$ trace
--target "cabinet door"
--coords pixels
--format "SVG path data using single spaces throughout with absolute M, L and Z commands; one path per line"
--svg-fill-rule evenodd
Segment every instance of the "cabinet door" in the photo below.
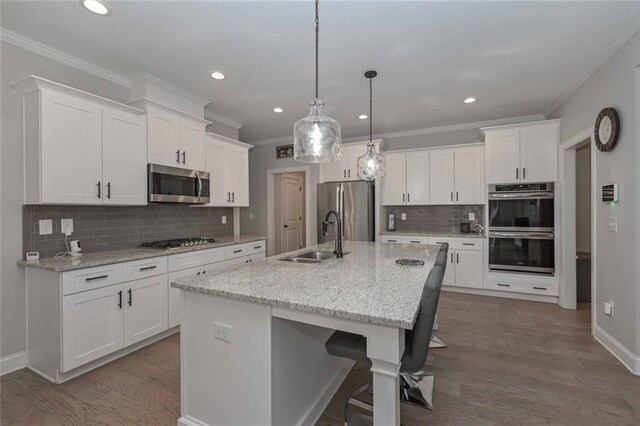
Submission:
M 180 131 L 179 116 L 160 109 L 149 107 L 147 111 L 148 141 L 148 159 L 149 163 L 159 164 L 176 167 L 179 167 L 181 163 L 180 148 Z
M 207 136 L 206 151 L 206 169 L 210 174 L 210 200 L 209 205 L 218 206 L 226 206 L 230 205 L 230 190 L 228 187 L 227 162 L 226 164 L 227 149 L 228 145 Z
M 382 181 L 382 199 L 383 205 L 402 205 L 406 203 L 406 154 L 388 154 L 386 160 L 387 169 L 385 178 Z
M 456 204 L 484 204 L 484 198 L 485 186 L 484 184 L 482 147 L 471 147 L 467 148 L 459 148 L 455 150 L 455 200 Z
M 168 319 L 168 312 L 167 301 L 168 295 L 166 274 L 138 280 L 124 284 L 125 291 L 124 300 L 125 307 L 124 314 L 124 342 L 125 346 L 131 345 L 161 332 L 167 329 Z
M 437 205 L 453 204 L 455 188 L 454 183 L 455 179 L 454 172 L 454 149 L 440 149 L 431 151 L 430 156 L 430 204 Z
M 320 178 L 322 182 L 330 182 L 343 181 L 347 180 L 348 156 L 348 152 L 343 145 L 342 155 L 341 159 L 333 162 L 327 163 L 322 163 L 320 166 L 321 172 L 321 176 Z
M 510 183 L 519 182 L 521 176 L 519 168 L 520 166 L 520 154 L 519 129 L 508 129 L 488 131 L 486 135 L 485 145 L 486 173 L 486 183 L 491 184 Z
M 448 256 L 447 261 L 447 265 L 445 271 L 445 275 L 443 281 L 443 285 L 451 285 L 451 286 L 455 284 L 455 255 L 454 251 L 451 247 L 452 245 L 452 241 L 437 237 L 429 237 L 429 244 L 436 245 L 440 245 L 445 243 L 449 244 Z
M 103 108 L 102 130 L 103 166 L 103 204 L 135 205 L 147 205 L 147 155 L 146 122 L 144 116 L 108 108 Z
M 358 165 L 357 167 L 358 158 L 366 153 L 368 149 L 366 144 L 358 144 L 353 146 L 349 146 L 346 150 L 347 158 L 347 180 L 353 181 L 361 179 L 358 176 Z
M 555 123 L 525 127 L 520 130 L 521 164 L 521 182 L 553 182 L 557 180 L 558 170 L 558 125 Z
M 430 192 L 430 183 L 429 185 L 430 175 L 429 152 L 425 151 L 423 152 L 416 152 L 411 154 L 407 154 L 406 159 L 406 181 L 407 205 L 425 205 L 429 204 Z
M 483 251 L 461 250 L 455 250 L 455 286 L 478 288 L 483 288 Z
M 184 118 L 180 118 L 180 146 L 181 154 L 180 163 L 182 167 L 193 170 L 204 170 L 205 166 L 204 156 L 205 142 L 205 128 L 204 124 Z
M 248 150 L 244 148 L 230 146 L 227 152 L 226 160 L 229 173 L 229 178 L 231 193 L 231 204 L 235 207 L 244 207 L 249 206 L 249 191 Z
M 97 196 L 102 179 L 102 158 L 101 107 L 97 104 L 70 96 L 48 91 L 42 91 L 41 194 L 41 202 L 51 204 L 101 204 L 103 200 Z
M 123 348 L 123 285 L 118 285 L 107 287 L 75 294 L 63 297 L 63 307 L 62 322 L 63 326 L 62 341 L 63 372 L 71 370 L 86 363 Z

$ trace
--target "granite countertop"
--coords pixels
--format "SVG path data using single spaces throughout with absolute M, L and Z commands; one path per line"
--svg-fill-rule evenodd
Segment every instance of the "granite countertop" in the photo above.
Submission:
M 389 236 L 418 236 L 447 237 L 470 238 L 484 238 L 487 236 L 485 234 L 453 232 L 439 231 L 434 231 L 430 232 L 424 231 L 382 231 L 378 234 Z
M 423 287 L 429 272 L 433 267 L 439 249 L 438 245 L 424 245 L 408 246 L 367 242 L 346 241 L 344 245 L 345 255 L 343 259 L 332 258 L 319 263 L 300 263 L 280 261 L 285 257 L 315 249 L 323 251 L 333 251 L 335 242 L 331 242 L 223 270 L 211 276 L 197 276 L 183 278 L 171 283 L 171 286 L 182 290 L 284 308 L 383 325 L 408 329 L 412 328 L 418 311 Z M 399 266 L 394 261 L 401 258 L 422 259 L 426 265 L 419 267 Z
M 263 240 L 267 238 L 259 236 L 230 236 L 216 238 L 216 242 L 198 246 L 184 247 L 173 249 L 158 249 L 139 247 L 127 249 L 104 251 L 99 252 L 85 253 L 79 258 L 66 257 L 58 258 L 52 257 L 44 258 L 34 261 L 19 260 L 17 263 L 22 266 L 39 268 L 59 272 L 81 269 L 131 261 L 188 252 L 215 248 Z

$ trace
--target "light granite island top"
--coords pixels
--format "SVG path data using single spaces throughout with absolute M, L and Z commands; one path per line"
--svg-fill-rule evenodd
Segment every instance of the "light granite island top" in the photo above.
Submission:
M 381 325 L 409 329 L 413 327 L 418 310 L 424 283 L 435 262 L 440 246 L 430 245 L 401 246 L 396 244 L 346 241 L 344 247 L 345 255 L 343 259 L 332 258 L 318 263 L 297 263 L 280 260 L 295 254 L 313 250 L 334 251 L 334 242 L 327 243 L 272 257 L 256 262 L 220 271 L 214 275 L 184 278 L 171 282 L 171 286 L 182 290 L 318 314 Z M 394 262 L 402 258 L 418 259 L 424 261 L 424 266 L 401 266 Z

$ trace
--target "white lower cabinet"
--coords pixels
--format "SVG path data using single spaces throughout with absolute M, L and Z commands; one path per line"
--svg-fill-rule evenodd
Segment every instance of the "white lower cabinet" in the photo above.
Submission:
M 180 325 L 184 310 L 184 299 L 183 292 L 176 288 L 171 287 L 170 283 L 178 280 L 182 278 L 207 274 L 208 272 L 210 274 L 217 269 L 220 269 L 226 266 L 224 261 L 220 261 L 222 262 L 206 264 L 198 267 L 195 267 L 169 273 L 168 279 L 169 283 L 168 300 L 169 300 L 168 309 L 168 326 L 172 327 Z
M 125 284 L 124 289 L 124 345 L 129 346 L 168 329 L 167 307 L 167 274 L 161 275 L 130 282 Z
M 482 251 L 462 250 L 454 250 L 455 258 L 455 280 L 454 285 L 473 288 L 483 288 L 483 260 Z
M 124 319 L 122 309 L 123 285 L 120 284 L 63 297 L 62 315 L 63 333 L 62 352 L 63 356 L 62 371 L 68 371 L 89 362 L 123 348 L 124 344 Z

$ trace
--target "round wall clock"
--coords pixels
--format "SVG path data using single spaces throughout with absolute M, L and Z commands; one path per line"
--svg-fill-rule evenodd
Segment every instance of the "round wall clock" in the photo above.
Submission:
M 620 132 L 620 120 L 616 108 L 609 107 L 601 110 L 596 119 L 594 130 L 594 137 L 595 143 L 598 149 L 603 152 L 611 151 L 616 145 Z

